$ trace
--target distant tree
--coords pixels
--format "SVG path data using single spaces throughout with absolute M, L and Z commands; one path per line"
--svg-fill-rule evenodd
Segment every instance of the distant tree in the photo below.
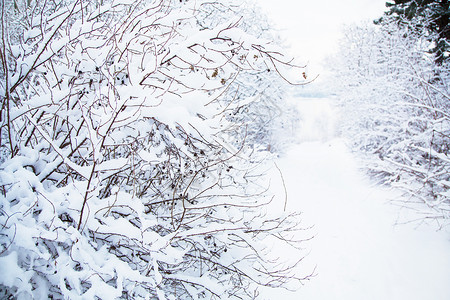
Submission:
M 271 24 L 264 14 L 254 5 L 253 1 L 229 0 L 226 6 L 217 2 L 206 3 L 200 9 L 200 13 L 197 18 L 203 28 L 212 28 L 229 19 L 230 13 L 239 16 L 237 26 L 247 33 L 262 39 L 271 41 L 279 45 L 279 49 L 272 47 L 273 61 L 278 65 L 276 69 L 267 67 L 266 62 L 256 50 L 251 55 L 253 60 L 251 65 L 239 72 L 228 87 L 221 101 L 227 107 L 225 117 L 237 126 L 230 128 L 230 132 L 235 138 L 233 143 L 236 147 L 243 138 L 256 149 L 267 149 L 276 153 L 283 151 L 285 145 L 292 141 L 293 134 L 298 120 L 297 110 L 285 100 L 292 83 L 305 84 L 304 80 L 294 80 L 288 81 L 280 76 L 280 72 L 285 76 L 291 77 L 285 71 L 290 68 L 291 63 L 285 66 L 281 61 L 277 61 L 278 54 L 283 52 L 282 47 L 283 43 L 275 31 L 271 30 Z M 303 67 L 300 73 L 305 71 Z

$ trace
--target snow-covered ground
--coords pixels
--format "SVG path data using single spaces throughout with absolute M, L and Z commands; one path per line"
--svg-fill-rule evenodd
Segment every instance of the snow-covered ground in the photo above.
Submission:
M 298 133 L 299 143 L 291 147 L 284 156 L 278 159 L 277 164 L 282 171 L 288 194 L 288 209 L 303 212 L 303 221 L 305 225 L 314 225 L 312 232 L 316 237 L 305 244 L 308 254 L 299 269 L 299 273 L 305 274 L 316 268 L 314 277 L 296 292 L 277 290 L 264 294 L 267 299 L 341 299 L 446 300 L 450 299 L 450 235 L 448 230 L 437 231 L 435 227 L 427 225 L 420 226 L 416 223 L 398 224 L 399 208 L 389 203 L 396 196 L 394 191 L 372 186 L 359 169 L 355 159 L 346 147 L 344 142 L 336 133 L 337 111 L 331 107 L 332 100 L 327 98 L 295 98 L 296 102 L 302 114 L 302 126 Z M 272 185 L 278 185 L 280 195 L 284 193 L 281 181 Z M 287 249 L 281 255 L 298 255 Z

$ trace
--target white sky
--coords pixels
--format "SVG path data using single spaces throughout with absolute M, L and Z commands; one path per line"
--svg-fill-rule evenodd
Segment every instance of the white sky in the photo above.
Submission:
M 321 59 L 335 50 L 336 44 L 339 38 L 340 31 L 343 25 L 365 20 L 372 20 L 381 16 L 386 9 L 385 4 L 387 0 L 255 0 L 282 31 L 282 36 L 287 39 L 295 55 L 310 62 L 310 67 L 315 64 L 319 63 Z

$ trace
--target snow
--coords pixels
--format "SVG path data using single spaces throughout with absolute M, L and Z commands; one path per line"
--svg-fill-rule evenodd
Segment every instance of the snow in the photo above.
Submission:
M 345 141 L 336 135 L 337 110 L 332 106 L 333 98 L 304 98 L 298 97 L 294 99 L 302 113 L 301 129 L 298 133 L 299 143 L 291 147 L 284 156 L 278 159 L 276 163 L 282 172 L 289 196 L 287 210 L 303 212 L 303 222 L 314 226 L 312 230 L 315 237 L 309 242 L 304 252 L 308 255 L 298 268 L 298 274 L 307 274 L 315 269 L 315 276 L 297 291 L 273 290 L 263 294 L 263 299 L 409 299 L 431 299 L 442 300 L 450 298 L 450 246 L 449 231 L 444 228 L 439 231 L 431 225 L 419 225 L 414 222 L 400 224 L 400 208 L 390 203 L 398 195 L 393 191 L 373 186 L 363 174 L 346 146 Z M 278 194 L 284 203 L 284 192 L 280 181 Z M 282 254 L 299 255 L 290 249 L 281 249 Z
M 298 144 L 291 147 L 275 162 L 282 172 L 288 195 L 288 210 L 302 212 L 303 223 L 313 226 L 314 237 L 302 252 L 306 257 L 298 268 L 297 275 L 304 276 L 314 271 L 316 275 L 294 292 L 283 290 L 263 290 L 261 299 L 344 299 L 348 300 L 357 299 L 450 299 L 450 228 L 439 229 L 435 224 L 422 224 L 414 221 L 409 212 L 391 204 L 399 198 L 397 192 L 371 184 L 346 146 L 346 141 L 338 136 L 339 117 L 343 118 L 332 104 L 334 100 L 325 91 L 318 88 L 317 81 L 305 87 L 307 91 L 300 91 L 304 96 L 296 95 L 293 100 L 299 108 L 301 120 L 300 129 L 297 135 Z M 319 63 L 334 50 L 342 23 L 354 22 L 366 18 L 374 19 L 380 16 L 385 9 L 385 1 L 356 1 L 350 0 L 342 2 L 330 1 L 321 2 L 284 0 L 278 2 L 261 0 L 257 3 L 263 7 L 291 46 L 293 51 L 310 63 L 308 69 L 314 74 L 321 70 L 320 82 L 330 67 Z M 278 204 L 285 203 L 283 184 L 280 179 L 271 186 L 277 186 Z M 284 248 L 278 250 L 282 255 L 294 257 L 302 254 L 297 251 Z M 317 17 L 319 10 L 321 16 L 327 18 L 327 22 Z M 278 171 L 274 169 L 273 174 L 274 179 Z
M 8 277 L 2 276 L 0 278 L 0 283 L 8 286 L 13 284 L 14 280 L 17 280 L 17 278 L 20 278 L 23 272 L 22 269 L 17 266 L 17 252 L 11 252 L 10 254 L 3 257 L 0 257 L 0 272 L 3 274 L 9 273 L 9 274 L 13 275 Z
M 37 285 L 40 296 L 60 289 L 64 298 L 113 299 L 123 294 L 134 298 L 134 293 L 149 296 L 156 288 L 159 299 L 176 299 L 177 286 L 173 281 L 186 285 L 186 289 L 196 296 L 216 294 L 219 299 L 234 288 L 235 277 L 202 265 L 189 257 L 238 273 L 241 271 L 256 282 L 271 274 L 272 266 L 262 261 L 268 251 L 275 256 L 290 258 L 294 262 L 305 257 L 295 270 L 298 277 L 315 275 L 297 291 L 261 289 L 261 299 L 450 299 L 450 242 L 447 227 L 438 231 L 434 224 L 420 224 L 410 220 L 403 210 L 391 204 L 399 193 L 371 184 L 346 146 L 346 141 L 338 136 L 339 111 L 332 104 L 334 99 L 312 89 L 311 98 L 295 95 L 292 100 L 300 108 L 300 130 L 297 133 L 298 143 L 285 150 L 272 169 L 271 189 L 276 198 L 269 208 L 277 207 L 277 210 L 254 213 L 253 208 L 263 206 L 251 197 L 261 181 L 251 182 L 254 175 L 246 168 L 247 149 L 238 149 L 218 134 L 225 112 L 265 98 L 257 94 L 253 97 L 245 97 L 219 111 L 218 99 L 223 91 L 231 86 L 241 68 L 258 69 L 263 59 L 278 60 L 277 48 L 231 27 L 229 22 L 212 29 L 199 29 L 193 20 L 183 20 L 181 15 L 163 15 L 158 27 L 169 26 L 158 33 L 149 33 L 158 37 L 147 44 L 131 34 L 144 32 L 136 25 L 133 30 L 125 29 L 116 46 L 88 36 L 80 47 L 66 52 L 73 57 L 73 63 L 57 63 L 54 79 L 73 77 L 80 82 L 80 89 L 68 81 L 69 88 L 60 92 L 43 89 L 45 96 L 24 97 L 23 107 L 11 112 L 17 128 L 30 125 L 33 129 L 18 134 L 19 141 L 23 133 L 30 137 L 14 158 L 1 162 L 0 178 L 4 193 L 0 193 L 2 233 L 0 272 L 0 296 L 4 285 L 30 296 Z M 18 67 L 11 79 L 12 86 L 29 80 L 23 76 L 41 65 L 67 43 L 69 36 L 54 41 L 66 12 L 51 22 L 33 51 L 19 58 Z M 285 208 L 283 223 L 291 211 L 300 213 L 305 228 L 298 236 L 305 248 L 297 251 L 285 243 L 273 243 L 273 236 L 283 229 L 277 221 L 270 221 L 265 216 L 276 215 Z M 97 96 L 79 96 L 79 109 L 57 103 L 68 103 L 88 80 L 75 71 L 104 73 L 108 84 L 90 81 L 88 88 L 105 97 L 105 103 L 97 104 Z M 46 178 L 63 162 L 86 180 L 80 182 L 69 170 L 66 184 L 63 179 L 54 185 Z M 71 35 L 92 32 L 94 27 L 76 24 Z M 168 146 L 176 148 L 179 170 L 166 171 L 175 162 Z M 154 192 L 142 197 L 135 196 L 143 183 Z M 183 208 L 176 208 L 175 187 L 182 192 Z M 147 55 L 142 54 L 157 45 L 167 53 L 156 58 L 156 50 Z M 204 142 L 214 140 L 230 152 L 216 150 Z M 44 108 L 48 123 L 30 111 Z M 222 175 L 228 163 L 233 164 L 234 175 Z M 177 35 L 168 34 L 172 25 L 180 20 Z M 136 154 L 144 160 L 124 168 Z M 206 179 L 198 179 L 200 172 L 212 169 Z M 91 147 L 74 151 L 84 143 L 84 135 Z M 278 277 L 286 276 L 281 263 Z M 235 295 L 239 298 L 241 291 L 238 283 Z M 280 119 L 290 112 L 280 110 Z M 125 171 L 114 179 L 111 173 Z M 172 203 L 168 186 L 173 185 Z M 154 120 L 156 132 L 147 120 Z M 204 155 L 202 147 L 212 148 Z M 157 97 L 151 92 L 162 89 Z M 160 66 L 162 60 L 171 64 Z M 187 5 L 195 7 L 194 0 Z M 109 84 L 116 82 L 114 90 Z

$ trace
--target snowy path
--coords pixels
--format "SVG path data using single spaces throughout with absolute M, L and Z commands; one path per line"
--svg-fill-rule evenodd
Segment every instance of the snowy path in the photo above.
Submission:
M 423 226 L 417 228 L 412 224 L 395 226 L 397 208 L 387 203 L 392 196 L 392 192 L 371 188 L 359 172 L 356 164 L 341 139 L 337 138 L 334 133 L 335 112 L 332 110 L 328 99 L 298 99 L 298 104 L 303 114 L 303 125 L 300 134 L 301 143 L 291 148 L 286 155 L 277 162 L 284 175 L 289 197 L 288 209 L 302 211 L 305 224 L 314 224 L 315 237 L 308 246 L 310 253 L 301 266 L 302 270 L 317 265 L 316 276 L 297 292 L 293 293 L 278 290 L 266 297 L 269 299 L 326 299 L 441 300 L 450 300 L 450 233 Z

